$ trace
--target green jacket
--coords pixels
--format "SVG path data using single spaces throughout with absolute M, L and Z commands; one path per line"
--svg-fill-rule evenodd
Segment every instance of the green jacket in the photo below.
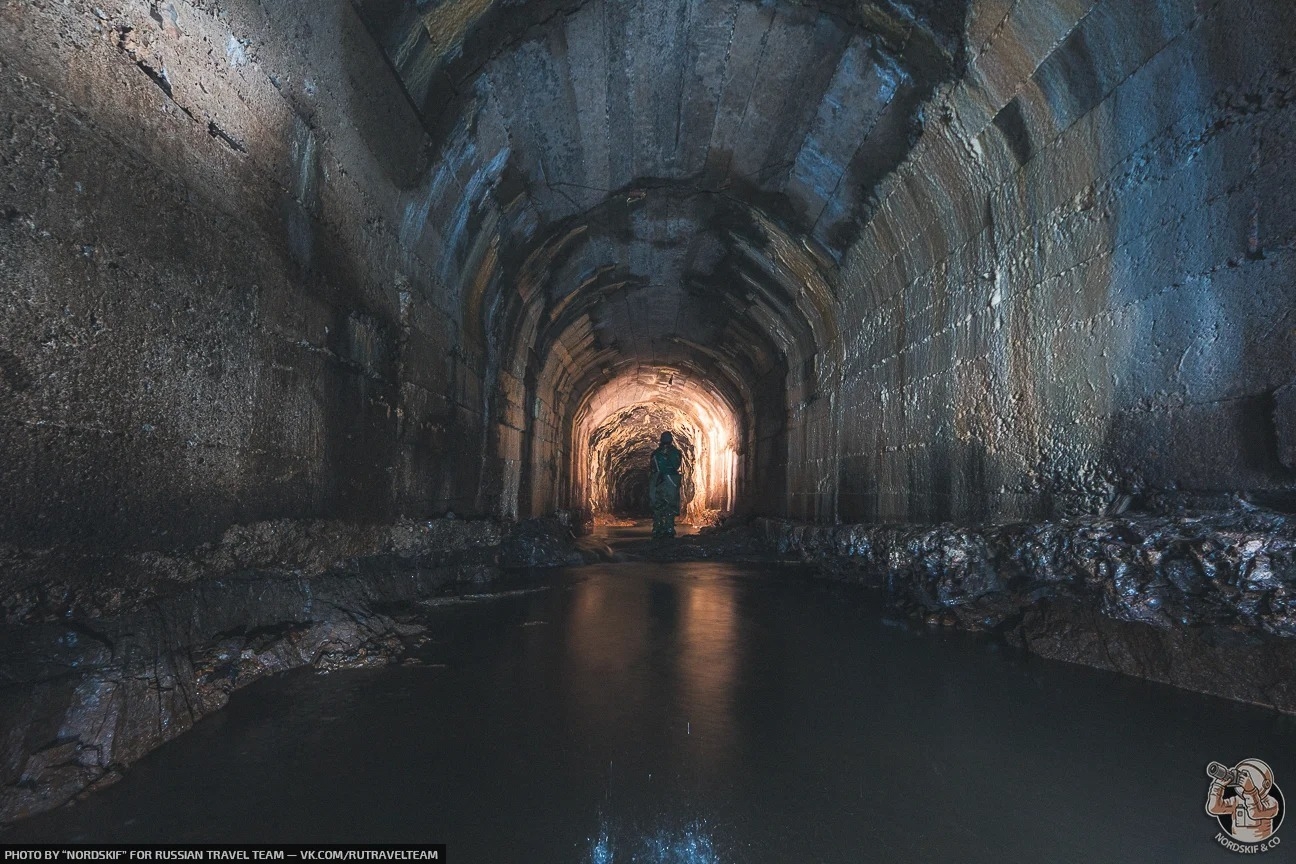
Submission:
M 655 515 L 679 515 L 680 507 L 680 489 L 681 483 L 679 472 L 682 462 L 682 453 L 672 445 L 660 446 L 652 455 L 650 463 L 649 504 Z

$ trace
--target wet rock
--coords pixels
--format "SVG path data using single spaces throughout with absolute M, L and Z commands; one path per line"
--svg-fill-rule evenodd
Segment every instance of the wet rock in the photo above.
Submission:
M 203 581 L 250 570 L 310 577 L 342 567 L 435 565 L 494 567 L 507 529 L 495 520 L 443 519 L 372 524 L 329 520 L 284 520 L 230 526 L 217 542 L 165 551 L 96 554 L 62 549 L 34 550 L 0 546 L 0 604 L 7 624 L 37 621 L 82 621 L 130 612 L 161 596 Z M 551 564 L 542 553 L 536 559 Z
M 943 627 L 952 617 L 963 629 L 993 631 L 1012 643 L 1044 656 L 1086 664 L 1296 713 L 1296 670 L 1296 521 L 1283 514 L 1250 509 L 1203 515 L 1136 515 L 966 529 L 953 526 L 857 525 L 809 526 L 774 520 L 758 520 L 756 528 L 774 551 L 818 562 L 825 576 L 882 587 L 891 610 Z
M 367 526 L 337 523 L 272 522 L 232 528 L 218 545 L 149 559 L 143 574 L 126 568 L 135 559 L 115 560 L 131 591 L 92 577 L 9 604 L 9 625 L 0 630 L 0 722 L 8 731 L 0 750 L 0 821 L 10 821 L 53 807 L 98 784 L 110 782 L 114 773 L 225 705 L 233 691 L 267 675 L 309 666 L 323 672 L 382 666 L 398 660 L 409 644 L 427 640 L 424 625 L 399 619 L 400 612 L 488 583 L 501 574 L 499 562 L 532 566 L 580 561 L 565 528 L 542 521 L 505 527 L 493 522 L 455 519 Z M 251 564 L 278 562 L 274 569 L 248 569 Z M 47 574 L 53 556 L 39 563 Z
M 34 813 L 47 810 L 66 802 L 97 782 L 105 774 L 101 769 L 76 765 L 60 765 L 49 767 L 33 778 L 11 788 L 0 801 L 0 820 L 10 822 Z
M 574 565 L 582 563 L 584 558 L 568 525 L 558 518 L 543 518 L 522 521 L 511 526 L 501 544 L 498 561 L 502 566 L 519 567 Z

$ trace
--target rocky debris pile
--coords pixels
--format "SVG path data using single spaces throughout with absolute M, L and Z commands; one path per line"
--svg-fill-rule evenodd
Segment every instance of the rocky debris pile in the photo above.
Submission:
M 8 733 L 0 753 L 0 822 L 7 822 L 48 809 L 115 779 L 119 770 L 225 705 L 231 692 L 269 674 L 309 665 L 323 671 L 384 665 L 400 657 L 424 629 L 395 613 L 442 593 L 480 585 L 495 575 L 489 567 L 460 566 L 387 571 L 363 575 L 337 573 L 311 578 L 264 574 L 201 583 L 129 614 L 87 623 L 73 620 L 6 628 L 0 636 L 0 675 L 4 680 L 0 719 Z
M 335 570 L 395 566 L 553 566 L 579 561 L 569 528 L 552 519 L 505 524 L 483 519 L 448 518 L 375 524 L 319 520 L 276 520 L 229 527 L 218 541 L 187 549 L 100 554 L 65 550 L 24 550 L 0 545 L 0 611 L 8 625 L 34 621 L 95 618 L 126 613 L 189 585 L 230 574 L 251 571 L 274 572 L 307 578 Z
M 879 525 L 812 526 L 760 519 L 757 530 L 775 550 L 818 562 L 826 576 L 880 587 L 892 609 L 935 623 L 994 632 L 1036 654 L 1121 672 L 1296 713 L 1296 520 L 1274 512 L 1241 511 L 1203 515 L 1097 517 L 1056 522 L 982 527 Z
M 502 567 L 528 567 L 582 564 L 584 560 L 571 528 L 558 518 L 539 518 L 519 522 L 510 526 L 501 543 L 497 560 Z
M 62 573 L 51 564 L 73 558 L 51 555 L 4 572 L 6 626 L 0 629 L 0 756 L 0 824 L 46 810 L 113 781 L 121 769 L 224 705 L 233 690 L 271 674 L 308 665 L 322 671 L 383 665 L 398 659 L 423 627 L 401 620 L 399 612 L 495 581 L 506 565 L 547 566 L 581 561 L 567 529 L 539 520 L 506 526 L 487 521 L 442 519 L 382 526 L 360 526 L 320 522 L 272 522 L 229 529 L 219 543 L 183 554 L 148 554 L 108 560 L 112 567 L 97 573 L 80 558 L 81 569 Z

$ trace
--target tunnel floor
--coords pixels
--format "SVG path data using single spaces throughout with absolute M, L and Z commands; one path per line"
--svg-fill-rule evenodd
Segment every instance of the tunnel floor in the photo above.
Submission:
M 601 525 L 594 528 L 592 536 L 604 542 L 614 550 L 636 547 L 652 539 L 652 519 L 633 519 L 633 525 Z M 676 537 L 694 536 L 699 533 L 698 527 L 681 523 L 676 523 Z
M 887 619 L 874 598 L 862 590 L 793 577 L 787 567 L 688 562 L 604 564 L 551 572 L 525 591 L 434 607 L 421 614 L 432 636 L 407 666 L 323 674 L 303 670 L 258 682 L 235 694 L 229 706 L 128 769 L 124 780 L 69 807 L 20 823 L 0 841 L 444 841 L 454 862 L 777 862 L 946 861 L 972 862 L 1219 861 L 1230 855 L 1212 841 L 1218 828 L 1204 813 L 1206 763 L 1288 752 L 1296 720 L 1269 711 L 1018 653 L 969 634 L 915 630 Z

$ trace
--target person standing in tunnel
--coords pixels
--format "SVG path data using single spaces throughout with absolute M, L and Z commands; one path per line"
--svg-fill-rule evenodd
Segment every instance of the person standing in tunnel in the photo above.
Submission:
M 653 538 L 675 537 L 674 519 L 680 514 L 681 492 L 681 479 L 679 471 L 682 463 L 682 453 L 674 446 L 672 432 L 662 432 L 658 448 L 653 452 L 650 460 L 649 503 L 654 517 Z

